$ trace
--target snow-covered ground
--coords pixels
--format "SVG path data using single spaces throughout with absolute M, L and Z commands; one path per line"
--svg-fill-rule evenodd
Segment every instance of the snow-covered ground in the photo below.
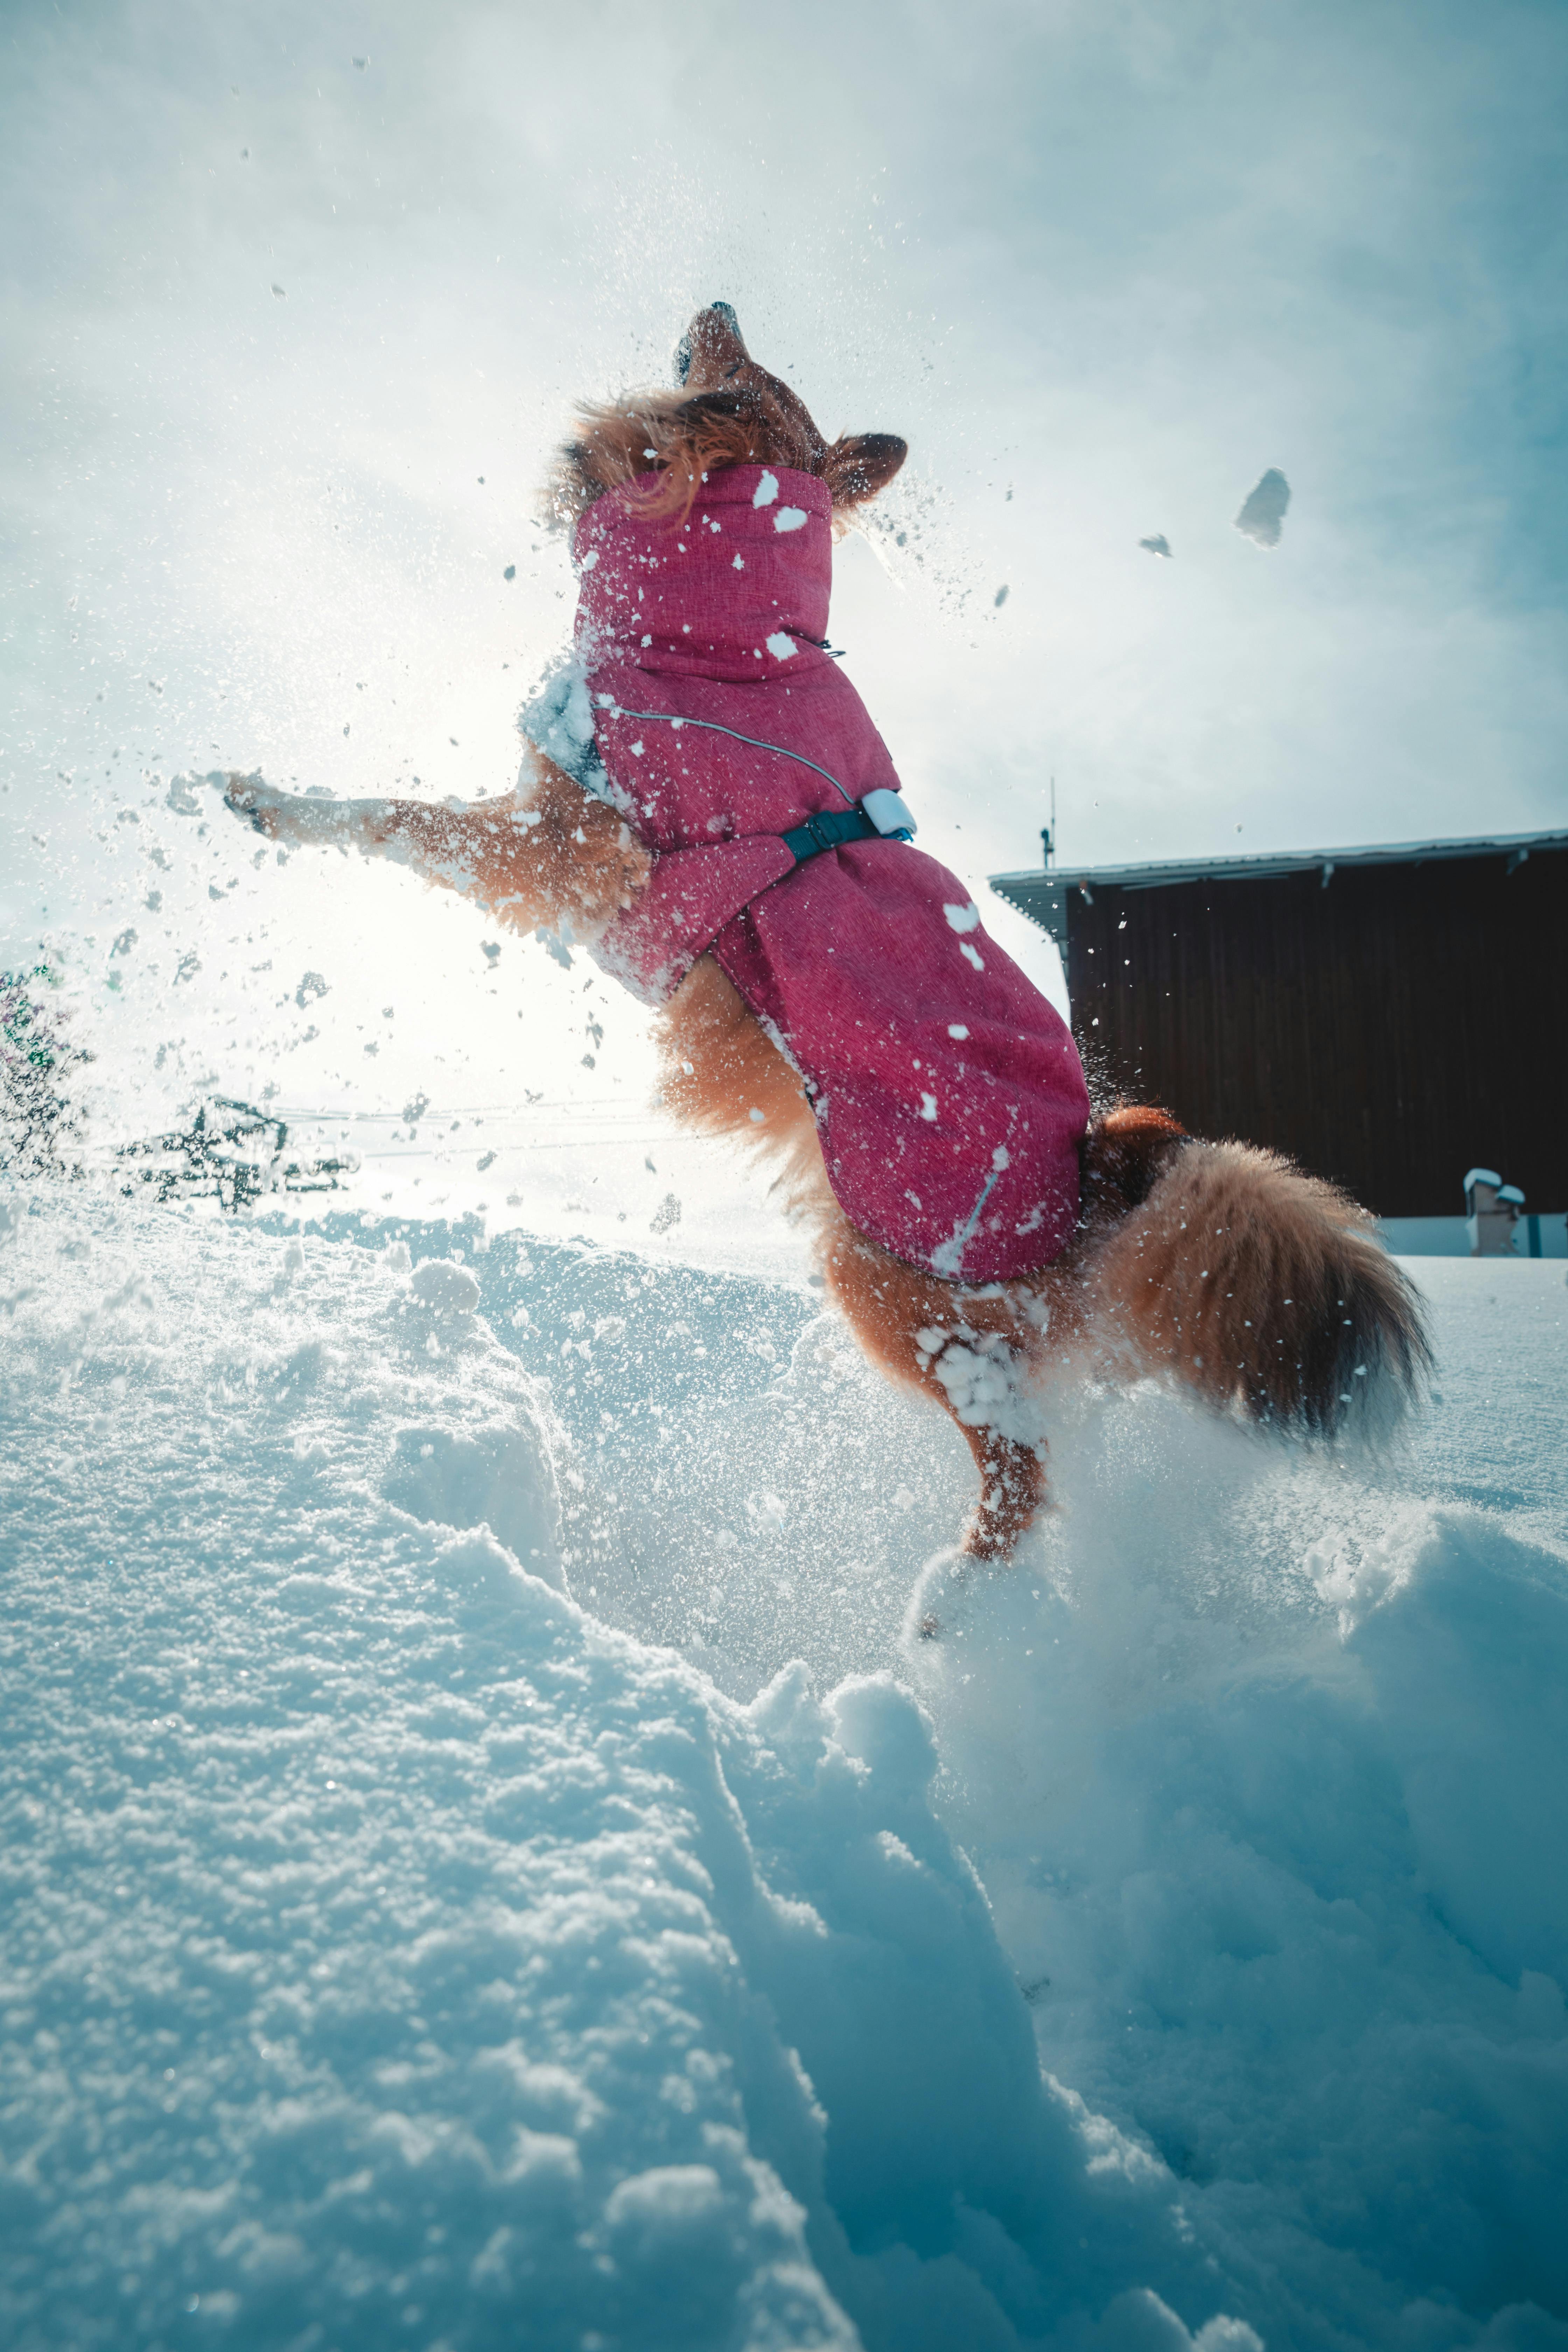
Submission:
M 508 2347 L 584 2352 L 864 2346 L 868 2352 L 1249 2352 L 1252 2346 L 1538 2352 L 1568 2345 L 1568 1889 L 1563 1795 L 1568 1781 L 1568 1297 L 1559 1266 L 1428 1261 L 1442 1392 L 1408 1454 L 1381 1470 L 1283 1456 L 1153 1391 L 1084 1400 L 1054 1449 L 1060 1507 L 1012 1573 L 959 1580 L 938 1560 L 969 1499 L 968 1456 L 952 1430 L 868 1375 L 807 1286 L 556 1238 L 331 1217 L 302 1233 L 47 1189 L 0 1200 L 4 1665 L 0 2324 L 14 2347 Z M 917 1591 L 943 1630 L 923 1644 L 904 1632 Z

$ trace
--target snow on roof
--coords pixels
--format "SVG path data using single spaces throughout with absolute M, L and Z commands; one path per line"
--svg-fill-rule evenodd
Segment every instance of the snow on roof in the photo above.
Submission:
M 1090 897 L 1094 887 L 1151 888 L 1205 879 L 1235 880 L 1271 878 L 1300 872 L 1321 871 L 1326 882 L 1338 868 L 1363 866 L 1424 863 L 1439 860 L 1505 856 L 1511 871 L 1535 853 L 1568 850 L 1568 831 L 1433 840 L 1238 856 L 1226 856 L 1131 865 L 1035 868 L 990 876 L 991 887 L 1031 914 L 1044 887 L 1081 887 Z

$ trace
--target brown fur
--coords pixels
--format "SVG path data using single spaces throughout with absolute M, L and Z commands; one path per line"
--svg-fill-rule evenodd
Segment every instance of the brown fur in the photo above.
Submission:
M 258 777 L 230 776 L 227 799 L 265 836 L 301 843 L 336 843 L 416 867 L 426 880 L 471 898 L 509 927 L 523 932 L 564 929 L 569 937 L 592 937 L 636 897 L 651 870 L 652 856 L 612 808 L 584 793 L 580 786 L 530 744 L 517 792 L 461 808 L 406 800 L 319 802 L 266 793 Z
M 660 475 L 658 483 L 637 492 L 644 512 L 683 521 L 707 473 L 750 461 L 786 467 L 822 478 L 841 515 L 872 497 L 894 477 L 908 453 L 904 440 L 886 433 L 845 436 L 828 445 L 794 390 L 752 362 L 731 318 L 711 309 L 693 321 L 683 348 L 689 356 L 683 392 L 643 394 L 615 403 L 584 405 L 579 411 L 580 432 L 561 450 L 550 489 L 553 517 L 572 522 L 604 491 L 626 488 L 652 470 Z
M 1161 1376 L 1180 1381 L 1214 1406 L 1301 1439 L 1375 1438 L 1418 1390 L 1430 1358 L 1415 1292 L 1373 1238 L 1366 1215 L 1335 1189 L 1266 1150 L 1191 1139 L 1166 1111 L 1123 1106 L 1096 1119 L 1082 1145 L 1082 1215 L 1069 1247 L 1048 1267 L 1006 1285 L 962 1286 L 900 1262 L 849 1224 L 829 1189 L 813 1116 L 798 1076 L 711 958 L 700 959 L 658 1019 L 664 1104 L 685 1123 L 767 1158 L 789 1209 L 810 1224 L 827 1289 L 875 1364 L 943 1406 L 963 1432 L 975 1459 L 981 1491 L 964 1546 L 982 1559 L 1008 1559 L 1046 1498 L 1040 1400 L 1064 1378 Z M 511 927 L 593 940 L 646 882 L 652 858 L 619 817 L 530 747 L 516 794 L 457 810 L 403 801 L 314 802 L 270 793 L 258 778 L 230 778 L 229 800 L 261 830 L 279 839 L 342 842 L 413 865 L 430 881 L 458 889 Z M 720 306 L 699 314 L 688 333 L 686 389 L 582 410 L 580 434 L 563 449 L 552 488 L 556 515 L 571 520 L 596 497 L 656 470 L 647 510 L 684 516 L 705 473 L 742 461 L 791 466 L 825 480 L 841 514 L 885 486 L 907 454 L 897 436 L 867 434 L 826 443 L 795 393 L 752 362 L 731 313 Z
M 1428 1349 L 1412 1288 L 1373 1235 L 1370 1218 L 1343 1194 L 1270 1152 L 1226 1141 L 1189 1147 L 1172 1161 L 1142 1204 L 1109 1234 L 1097 1255 L 1093 1280 L 1107 1328 L 1123 1339 L 1140 1364 L 1175 1374 L 1213 1402 L 1293 1436 L 1331 1440 L 1348 1433 L 1374 1438 L 1389 1418 L 1389 1406 L 1417 1385 L 1429 1365 Z

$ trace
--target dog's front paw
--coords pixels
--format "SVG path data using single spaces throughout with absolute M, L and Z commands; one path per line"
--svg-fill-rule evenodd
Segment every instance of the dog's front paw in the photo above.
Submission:
M 212 780 L 221 785 L 225 803 L 240 819 L 268 839 L 278 839 L 288 830 L 285 810 L 291 796 L 266 783 L 259 771 L 246 774 L 232 771 Z

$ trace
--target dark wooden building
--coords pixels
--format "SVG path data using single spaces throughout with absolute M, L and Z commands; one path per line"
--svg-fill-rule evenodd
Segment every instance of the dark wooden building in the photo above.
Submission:
M 992 877 L 992 887 L 1055 936 L 1065 963 L 1076 1032 L 1095 1091 L 1164 1104 L 1194 1133 L 1268 1144 L 1340 1183 L 1384 1218 L 1461 1214 L 1461 1179 L 1474 1163 L 1500 1169 L 1536 1209 L 1554 1213 L 1568 1202 L 1568 1118 L 1563 1079 L 1568 1034 L 1568 833 L 1133 866 L 1043 870 Z

